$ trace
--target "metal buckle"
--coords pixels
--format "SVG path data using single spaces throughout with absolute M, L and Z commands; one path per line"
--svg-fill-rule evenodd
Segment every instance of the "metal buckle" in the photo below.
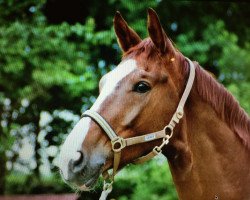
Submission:
M 125 140 L 121 137 L 116 137 L 115 139 L 111 141 L 112 146 L 112 150 L 115 152 L 120 152 L 126 145 Z
M 164 131 L 166 135 L 166 138 L 167 136 L 169 140 L 173 135 L 173 131 L 174 127 L 173 126 L 169 124 L 170 125 L 168 125 L 164 127 Z
M 170 139 L 169 135 L 165 135 L 167 136 L 164 138 L 163 137 L 163 141 L 160 146 L 155 146 L 153 150 L 157 155 L 161 153 L 162 151 L 163 146 L 167 145 L 169 143 L 169 139 Z
M 107 191 L 108 190 L 112 191 L 112 189 L 113 181 L 109 182 L 106 182 L 104 179 L 103 190 L 103 191 Z
M 153 152 L 157 155 L 161 153 L 163 151 L 158 147 L 160 146 L 155 146 L 153 150 Z

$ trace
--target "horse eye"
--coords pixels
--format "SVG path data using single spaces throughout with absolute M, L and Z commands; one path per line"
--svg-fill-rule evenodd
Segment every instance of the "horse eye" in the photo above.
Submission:
M 142 82 L 138 82 L 138 83 L 134 85 L 133 91 L 140 93 L 145 93 L 151 89 L 151 88 L 148 83 L 141 81 Z

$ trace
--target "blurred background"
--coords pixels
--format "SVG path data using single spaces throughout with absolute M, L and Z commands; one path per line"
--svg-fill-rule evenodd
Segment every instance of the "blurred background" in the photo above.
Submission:
M 73 193 L 74 191 L 62 182 L 56 166 L 58 153 L 61 145 L 72 128 L 80 118 L 81 113 L 90 107 L 98 94 L 97 84 L 101 76 L 116 66 L 121 58 L 121 53 L 114 34 L 112 22 L 116 10 L 120 11 L 131 26 L 138 32 L 141 37 L 147 37 L 146 20 L 146 12 L 148 7 L 154 8 L 158 13 L 162 23 L 168 35 L 184 55 L 199 62 L 201 66 L 214 74 L 218 80 L 228 88 L 238 100 L 243 108 L 250 114 L 250 4 L 245 2 L 213 2 L 154 0 L 143 1 L 129 0 L 34 0 L 0 0 L 0 195 L 33 194 L 50 194 Z M 121 172 L 117 179 L 111 196 L 119 200 L 137 200 L 141 199 L 154 200 L 176 200 L 177 196 L 171 177 L 166 160 L 161 157 L 141 166 L 130 166 Z M 79 199 L 98 199 L 101 189 L 100 183 L 94 192 L 79 194 Z

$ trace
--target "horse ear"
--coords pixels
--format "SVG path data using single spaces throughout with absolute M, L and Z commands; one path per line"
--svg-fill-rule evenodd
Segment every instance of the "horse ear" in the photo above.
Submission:
M 117 11 L 114 18 L 114 28 L 117 38 L 119 44 L 123 51 L 125 52 L 130 48 L 136 45 L 141 42 L 141 38 L 138 35 L 133 29 L 129 27 L 127 23 L 123 18 L 120 13 L 120 12 Z
M 150 37 L 154 44 L 161 53 L 167 53 L 173 51 L 173 47 L 171 42 L 168 38 L 165 32 L 162 27 L 159 19 L 156 12 L 151 8 L 149 8 L 148 11 L 148 22 L 147 20 L 148 32 Z

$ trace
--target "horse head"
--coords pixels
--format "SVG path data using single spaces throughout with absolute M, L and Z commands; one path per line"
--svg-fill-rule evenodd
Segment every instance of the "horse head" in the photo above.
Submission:
M 98 114 L 103 118 L 119 137 L 124 138 L 130 138 L 163 129 L 172 118 L 185 87 L 187 77 L 183 74 L 182 69 L 178 66 L 183 65 L 185 58 L 175 48 L 163 29 L 156 13 L 152 9 L 148 9 L 148 17 L 147 26 L 149 37 L 143 40 L 138 35 L 132 28 L 131 29 L 118 11 L 114 18 L 114 27 L 118 42 L 123 52 L 123 58 L 119 65 L 113 70 L 102 77 L 99 83 L 100 94 L 90 110 Z M 98 122 L 89 116 L 84 116 L 76 125 L 68 136 L 62 147 L 60 154 L 60 168 L 62 176 L 65 180 L 83 190 L 89 190 L 94 186 L 101 173 L 105 172 L 113 167 L 114 154 L 110 139 Z M 138 158 L 147 154 L 156 146 L 162 143 L 161 138 L 144 143 L 132 145 L 122 149 L 118 168 L 120 169 L 127 164 L 132 162 Z

